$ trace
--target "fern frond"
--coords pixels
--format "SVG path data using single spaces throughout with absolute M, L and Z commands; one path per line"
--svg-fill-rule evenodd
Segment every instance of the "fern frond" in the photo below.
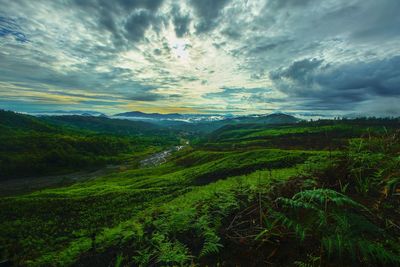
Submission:
M 279 198 L 275 201 L 278 203 L 287 208 L 294 209 L 292 210 L 302 209 L 306 209 L 317 210 L 318 208 L 314 205 L 310 203 L 301 201 L 295 199 Z
M 204 234 L 205 241 L 202 248 L 199 256 L 201 257 L 214 254 L 217 254 L 223 246 L 219 243 L 220 239 L 213 231 L 206 231 Z
M 392 264 L 399 265 L 400 263 L 400 258 L 399 254 L 395 254 L 392 252 L 384 248 L 382 245 L 378 243 L 360 239 L 357 243 L 360 253 L 364 259 L 365 259 L 369 261 L 374 261 L 379 263 Z
M 295 220 L 290 218 L 284 214 L 282 213 L 276 213 L 275 215 L 277 220 L 280 221 L 281 224 L 287 228 L 293 230 L 298 238 L 302 241 L 305 239 L 306 235 L 308 229 L 303 225 L 299 222 Z
M 294 195 L 292 199 L 298 201 L 315 204 L 324 205 L 328 202 L 328 203 L 332 203 L 339 207 L 347 206 L 357 208 L 366 209 L 364 206 L 354 201 L 347 196 L 334 190 L 322 188 L 319 189 L 307 190 L 298 193 Z

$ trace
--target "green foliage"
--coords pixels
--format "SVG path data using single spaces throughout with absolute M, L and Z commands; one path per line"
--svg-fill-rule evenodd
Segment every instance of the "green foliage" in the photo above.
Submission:
M 381 188 L 382 183 L 386 186 L 386 190 L 393 194 L 398 184 L 398 180 L 400 176 L 400 158 L 397 156 L 400 149 L 399 143 L 400 139 L 399 133 L 395 133 L 389 135 L 371 138 L 367 141 L 362 139 L 354 139 L 350 141 L 349 148 L 347 154 L 347 161 L 350 177 L 354 179 L 356 190 L 365 196 L 371 191 L 375 194 L 377 189 Z
M 189 254 L 187 247 L 178 241 L 171 241 L 166 238 L 163 234 L 155 233 L 152 238 L 152 242 L 155 247 L 158 251 L 157 256 L 157 262 L 163 265 L 172 265 L 177 266 L 175 265 L 183 266 L 189 262 L 191 257 L 187 254 Z
M 384 133 L 384 138 L 378 138 L 381 122 L 372 121 L 372 127 L 363 121 L 356 122 L 337 121 L 272 126 L 256 124 L 227 126 L 204 138 L 197 137 L 196 145 L 175 153 L 164 165 L 143 169 L 133 166 L 71 185 L 38 191 L 29 194 L 0 198 L 0 241 L 1 255 L 12 260 L 16 265 L 53 266 L 84 265 L 94 259 L 101 259 L 105 265 L 174 266 L 230 264 L 228 257 L 238 259 L 228 249 L 243 249 L 248 255 L 244 262 L 252 261 L 254 255 L 270 255 L 268 262 L 289 258 L 285 263 L 300 266 L 318 266 L 328 261 L 364 266 L 373 265 L 378 266 L 399 264 L 398 236 L 387 225 L 396 228 L 397 193 L 399 180 L 399 145 L 390 127 Z M 187 134 L 171 131 L 160 133 L 150 130 L 144 135 L 131 135 L 135 130 L 129 122 L 104 119 L 75 117 L 36 119 L 25 115 L 20 125 L 0 123 L 0 153 L 1 169 L 11 165 L 16 174 L 25 168 L 24 173 L 35 174 L 34 165 L 46 173 L 76 169 L 140 158 L 152 151 L 173 145 Z M 232 228 L 231 223 L 241 217 L 240 227 L 248 227 L 249 241 L 246 236 L 232 243 L 226 233 Z M 334 150 L 342 149 L 349 139 L 367 132 L 366 128 L 371 128 L 367 137 L 351 141 L 350 148 L 343 153 Z M 307 246 L 305 254 L 296 258 L 286 251 L 298 251 L 298 246 Z M 285 254 L 273 257 L 281 247 L 286 249 Z M 382 195 L 385 187 L 389 196 Z M 30 129 L 29 123 L 37 125 Z
M 383 154 L 371 153 L 365 148 L 364 140 L 360 139 L 354 139 L 350 141 L 349 150 L 347 155 L 349 168 L 351 176 L 355 179 L 356 189 L 358 192 L 365 195 L 368 194 L 371 189 L 375 188 L 379 181 L 381 170 L 377 169 L 378 165 L 383 160 L 384 156 Z
M 151 123 L 139 121 L 124 120 L 118 119 L 113 119 L 102 117 L 87 116 L 69 115 L 65 115 L 63 116 L 51 116 L 41 117 L 42 120 L 52 125 L 80 131 L 85 130 L 99 133 L 117 135 L 130 135 L 147 134 L 151 135 L 158 132 L 162 131 L 163 129 Z
M 376 240 L 384 235 L 384 231 L 380 228 L 368 220 L 367 216 L 369 211 L 362 205 L 354 201 L 345 195 L 330 189 L 316 189 L 299 192 L 291 198 L 279 198 L 276 200 L 281 209 L 275 211 L 271 214 L 274 219 L 280 222 L 283 227 L 293 231 L 295 235 L 302 241 L 311 236 L 317 237 L 321 242 L 329 258 L 334 255 L 341 257 L 345 256 L 349 256 L 355 261 L 359 259 L 366 262 L 372 263 L 395 264 L 400 264 L 400 257 L 390 248 L 385 247 L 382 243 Z M 390 239 L 387 235 L 386 238 Z
M 135 158 L 135 154 L 145 154 L 157 147 L 161 148 L 165 146 L 174 144 L 178 138 L 155 131 L 150 131 L 146 136 L 128 135 L 132 129 L 143 129 L 142 125 L 136 126 L 135 122 L 114 120 L 103 118 L 91 117 L 71 116 L 44 119 L 0 110 L 0 180 L 18 177 L 29 177 L 43 175 L 61 174 L 86 169 L 98 168 L 110 164 L 116 164 Z M 77 126 L 66 128 L 50 124 L 54 120 L 66 120 L 69 124 Z M 124 129 L 127 131 L 119 133 L 118 129 Z M 109 133 L 114 131 L 114 135 L 99 133 Z M 121 137 L 121 133 L 128 134 Z
M 330 189 L 318 188 L 320 189 L 309 190 L 303 191 L 296 194 L 290 199 L 282 198 L 278 198 L 277 202 L 287 207 L 290 207 L 295 209 L 298 208 L 312 209 L 313 210 L 320 211 L 323 209 L 327 209 L 333 205 L 335 209 L 336 208 L 350 207 L 362 209 L 366 208 L 354 201 L 345 195 Z
M 203 236 L 204 238 L 204 243 L 199 255 L 201 257 L 203 257 L 214 254 L 217 254 L 223 246 L 223 245 L 220 244 L 220 236 L 219 238 L 216 232 L 216 231 L 209 226 L 210 219 L 206 216 L 203 216 L 199 218 L 196 226 Z
M 295 266 L 302 267 L 316 267 L 320 265 L 319 263 L 320 263 L 321 258 L 318 256 L 314 256 L 311 254 L 309 254 L 307 260 L 305 261 L 295 261 L 294 264 Z
M 123 255 L 122 254 L 118 254 L 116 258 L 114 266 L 117 267 L 122 267 L 122 263 L 124 259 Z

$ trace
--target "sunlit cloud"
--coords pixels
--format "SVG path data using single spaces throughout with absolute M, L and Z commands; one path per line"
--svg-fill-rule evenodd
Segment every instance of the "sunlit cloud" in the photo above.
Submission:
M 396 13 L 400 8 L 400 2 L 395 0 L 368 1 L 354 0 L 349 1 L 339 0 L 318 1 L 270 0 L 249 1 L 229 0 L 197 1 L 188 0 L 108 1 L 97 0 L 85 1 L 18 1 L 0 0 L 0 108 L 23 109 L 41 110 L 45 108 L 70 109 L 90 109 L 110 113 L 134 110 L 157 112 L 218 113 L 258 113 L 278 111 L 312 113 L 316 110 L 327 113 L 340 114 L 367 112 L 391 115 L 397 113 L 397 108 L 382 109 L 384 99 L 398 98 L 400 76 L 398 63 L 400 34 L 400 20 Z M 306 62 L 321 62 L 314 69 Z

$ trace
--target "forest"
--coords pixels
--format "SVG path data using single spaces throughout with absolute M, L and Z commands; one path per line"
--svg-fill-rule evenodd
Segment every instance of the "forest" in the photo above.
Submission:
M 145 155 L 174 144 L 179 140 L 178 135 L 167 131 L 160 133 L 158 128 L 154 125 L 146 123 L 115 120 L 104 118 L 77 116 L 44 117 L 39 119 L 30 115 L 17 114 L 12 111 L 0 111 L 0 180 L 6 178 L 67 173 L 84 169 L 97 168 L 110 164 L 116 164 L 127 161 L 140 155 Z
M 396 118 L 380 119 L 376 118 L 338 119 L 307 121 L 294 119 L 290 121 L 268 120 L 231 120 L 193 125 L 160 125 L 142 122 L 87 116 L 60 116 L 36 117 L 0 110 L 0 182 L 23 179 L 33 183 L 41 176 L 73 175 L 78 171 L 88 172 L 114 165 L 119 167 L 76 182 L 0 196 L 0 262 L 9 266 L 302 266 L 400 266 L 400 120 Z M 183 147 L 171 153 L 162 164 L 143 166 L 139 163 L 153 154 L 178 145 Z

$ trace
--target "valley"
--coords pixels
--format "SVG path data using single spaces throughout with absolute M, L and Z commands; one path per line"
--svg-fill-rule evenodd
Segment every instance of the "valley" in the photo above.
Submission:
M 138 128 L 135 121 L 86 116 L 36 117 L 1 111 L 1 162 L 3 194 L 0 198 L 0 256 L 16 266 L 234 266 L 387 266 L 400 265 L 399 204 L 400 128 L 398 119 L 353 119 L 306 121 L 294 119 L 278 123 L 279 114 L 258 122 L 253 118 L 218 121 L 214 125 L 205 127 L 193 125 L 172 128 L 166 125 L 144 124 Z M 98 161 L 82 161 L 82 156 L 102 159 Z M 51 158 L 45 154 L 48 147 L 52 147 Z

